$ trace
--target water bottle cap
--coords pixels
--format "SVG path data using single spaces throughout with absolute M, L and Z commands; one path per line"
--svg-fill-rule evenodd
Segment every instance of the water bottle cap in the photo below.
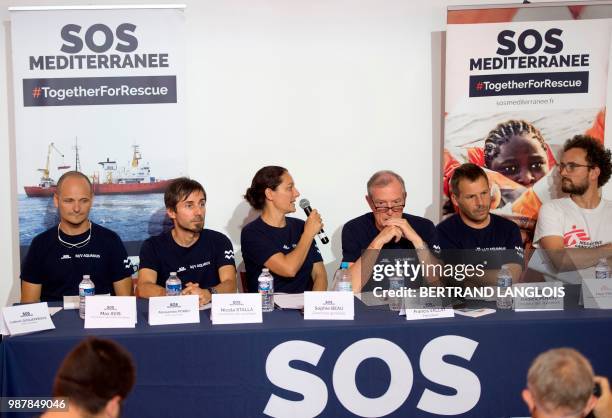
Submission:
M 349 267 L 349 263 L 347 262 L 342 262 L 340 268 L 341 269 L 348 269 Z
M 269 272 L 269 269 L 267 268 L 263 268 L 262 270 L 262 274 L 264 272 Z
M 170 272 L 170 276 L 175 276 L 178 274 L 175 272 Z
M 603 257 L 604 258 L 600 258 L 599 261 L 601 263 L 606 263 L 607 265 L 607 258 Z
M 83 275 L 83 279 L 90 279 L 90 275 Z

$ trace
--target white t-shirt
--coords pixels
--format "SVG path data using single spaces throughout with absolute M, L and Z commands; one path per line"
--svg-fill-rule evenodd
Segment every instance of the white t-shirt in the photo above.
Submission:
M 533 242 L 535 247 L 539 249 L 539 242 L 541 238 L 549 236 L 558 236 L 563 237 L 565 248 L 596 248 L 604 244 L 612 242 L 612 202 L 602 199 L 597 207 L 592 209 L 581 208 L 573 202 L 570 197 L 553 200 L 544 204 L 540 209 Z M 595 278 L 595 267 L 574 271 L 558 273 L 550 266 L 546 257 L 542 257 L 541 251 L 536 251 L 530 262 L 529 267 L 562 281 L 573 284 L 581 284 L 581 278 Z

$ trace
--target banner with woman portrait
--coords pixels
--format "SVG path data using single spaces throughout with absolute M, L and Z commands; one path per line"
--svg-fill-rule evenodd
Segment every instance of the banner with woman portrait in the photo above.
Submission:
M 568 6 L 548 6 L 544 4 L 517 6 L 489 6 L 485 9 L 471 7 L 449 9 L 446 46 L 446 82 L 443 172 L 443 217 L 455 212 L 450 196 L 450 179 L 455 168 L 464 162 L 471 162 L 485 168 L 492 190 L 492 212 L 510 218 L 520 226 L 525 244 L 530 244 L 540 207 L 543 203 L 561 196 L 557 164 L 564 141 L 578 134 L 588 134 L 603 142 L 604 134 L 612 21 L 612 5 L 593 6 L 592 2 Z

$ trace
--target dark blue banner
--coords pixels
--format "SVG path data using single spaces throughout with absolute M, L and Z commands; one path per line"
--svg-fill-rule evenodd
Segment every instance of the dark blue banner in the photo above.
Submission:
M 471 97 L 510 96 L 518 95 L 553 94 L 588 93 L 589 77 L 589 71 L 572 72 L 534 73 L 484 75 L 470 76 L 469 95 Z
M 37 106 L 66 106 L 89 105 L 138 104 L 165 103 L 176 103 L 177 99 L 176 84 L 176 76 L 135 76 L 133 77 L 107 77 L 23 79 L 23 92 L 24 106 L 28 107 Z

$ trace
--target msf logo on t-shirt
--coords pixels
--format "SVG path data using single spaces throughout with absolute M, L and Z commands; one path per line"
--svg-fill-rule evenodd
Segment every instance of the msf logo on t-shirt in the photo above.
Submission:
M 576 247 L 579 243 L 584 242 L 590 241 L 590 238 L 584 229 L 577 229 L 576 225 L 572 225 L 572 229 L 568 232 L 564 234 L 563 238 L 564 240 L 564 247 L 569 248 Z

